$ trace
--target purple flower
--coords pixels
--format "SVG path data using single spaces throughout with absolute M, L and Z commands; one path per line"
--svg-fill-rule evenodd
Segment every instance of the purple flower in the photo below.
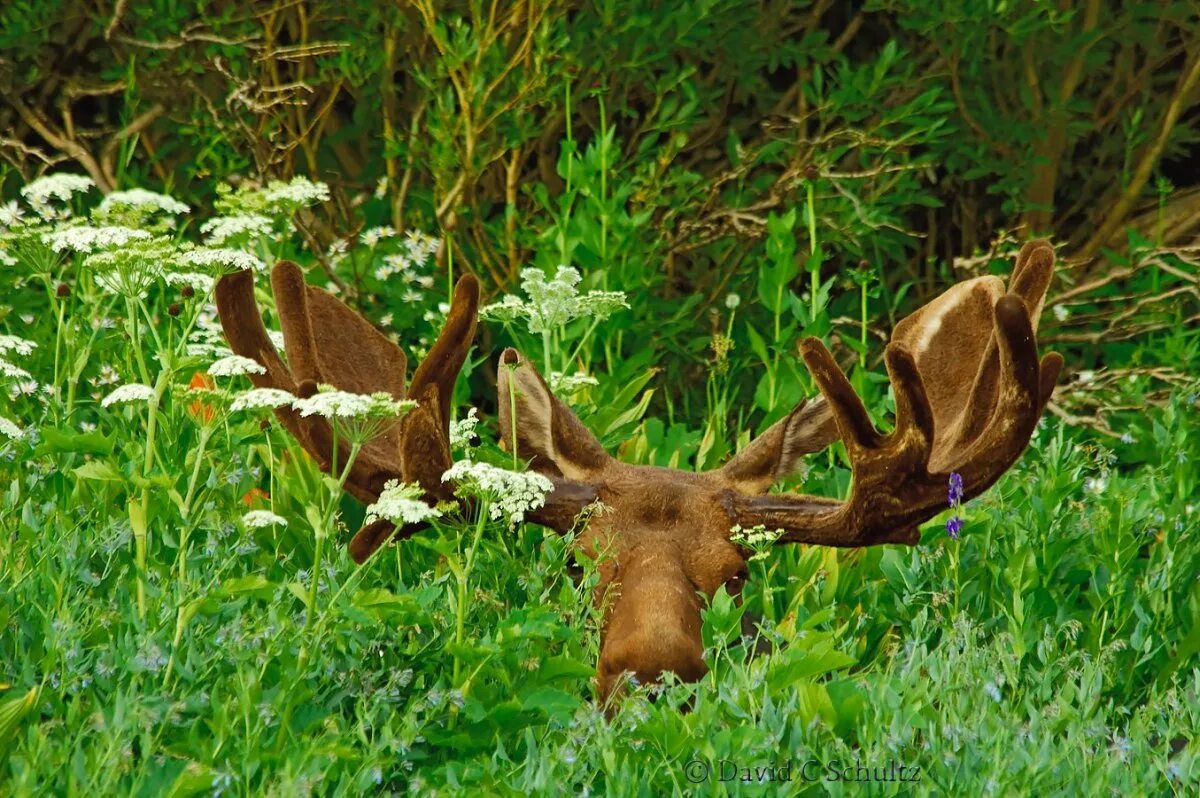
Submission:
M 950 474 L 948 485 L 948 503 L 952 508 L 960 504 L 963 497 L 963 480 L 961 475 L 955 471 Z
M 963 520 L 957 516 L 952 516 L 946 523 L 947 534 L 953 539 L 958 539 L 964 524 Z

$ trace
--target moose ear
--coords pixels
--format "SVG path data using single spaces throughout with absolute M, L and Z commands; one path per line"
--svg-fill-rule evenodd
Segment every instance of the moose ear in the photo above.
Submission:
M 803 456 L 823 449 L 839 439 L 839 435 L 831 410 L 822 395 L 801 402 L 786 416 L 760 435 L 722 467 L 721 474 L 740 492 L 748 494 L 765 494 L 775 482 L 797 469 Z
M 513 434 L 515 410 L 516 457 L 530 461 L 531 468 L 539 472 L 585 482 L 594 477 L 610 459 L 599 442 L 570 409 L 552 393 L 539 373 L 516 349 L 508 348 L 501 354 L 498 370 L 498 404 L 502 440 L 510 452 L 514 450 Z

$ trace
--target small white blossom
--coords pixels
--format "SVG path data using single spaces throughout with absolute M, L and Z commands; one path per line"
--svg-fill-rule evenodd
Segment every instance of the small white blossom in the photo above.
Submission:
M 330 196 L 328 186 L 324 183 L 312 181 L 304 177 L 299 176 L 286 183 L 279 181 L 272 181 L 262 193 L 264 201 L 274 209 L 282 211 L 292 211 L 296 209 L 329 200 Z
M 597 386 L 599 383 L 597 379 L 584 373 L 579 373 L 572 375 L 567 375 L 560 372 L 550 372 L 548 380 L 549 385 L 553 393 L 571 393 L 584 386 Z
M 215 281 L 211 276 L 196 272 L 169 272 L 164 275 L 165 282 L 173 286 L 192 286 L 198 293 L 207 294 L 212 290 Z
M 238 271 L 247 269 L 258 272 L 264 271 L 267 267 L 260 259 L 248 253 L 238 250 L 227 248 L 199 248 L 185 253 L 181 258 L 181 262 L 186 265 L 198 268 L 205 268 L 215 270 L 229 270 Z
M 0 433 L 11 439 L 18 440 L 22 438 L 24 434 L 23 430 L 15 423 L 6 417 L 0 416 Z
M 116 206 L 122 206 L 152 211 L 160 211 L 173 215 L 183 214 L 189 212 L 189 206 L 169 196 L 139 188 L 112 192 L 105 197 L 97 208 L 99 212 L 109 211 Z
M 292 404 L 296 399 L 294 394 L 280 389 L 270 388 L 256 388 L 237 395 L 230 405 L 231 413 L 249 409 L 272 409 Z
M 463 448 L 468 447 L 475 436 L 476 427 L 479 421 L 476 408 L 472 407 L 468 412 L 467 416 L 462 419 L 451 422 L 449 426 L 449 443 L 452 448 Z
M 1105 473 L 1098 476 L 1085 479 L 1084 484 L 1084 490 L 1097 495 L 1103 494 L 1107 488 L 1108 482 L 1108 475 Z
M 31 374 L 26 370 L 15 365 L 4 359 L 0 358 L 0 375 L 17 380 L 27 380 L 31 378 Z
M 28 356 L 38 346 L 35 342 L 12 335 L 0 334 L 0 354 L 5 354 L 13 352 L 20 356 Z
M 735 293 L 729 293 L 726 297 L 724 302 L 726 309 L 733 310 L 740 306 L 741 299 L 739 295 Z
M 252 510 L 244 514 L 242 519 L 245 526 L 252 528 L 263 528 L 275 525 L 285 525 L 287 520 L 277 514 L 267 510 Z
M 141 384 L 132 383 L 120 386 L 103 399 L 101 403 L 102 407 L 107 408 L 115 404 L 130 402 L 151 402 L 155 396 L 154 388 Z
M 489 516 L 495 520 L 507 519 L 511 525 L 523 521 L 525 513 L 543 506 L 546 494 L 553 490 L 553 484 L 545 476 L 531 472 L 513 472 L 483 463 L 462 460 L 457 462 L 442 475 L 442 482 L 453 482 L 459 485 L 458 493 L 484 498 L 489 501 Z
M 0 230 L 7 228 L 14 227 L 22 223 L 23 215 L 23 211 L 15 200 L 11 200 L 8 202 L 0 205 Z
M 91 178 L 82 175 L 67 173 L 55 173 L 37 179 L 22 188 L 20 192 L 32 206 L 41 206 L 47 204 L 52 198 L 67 203 L 75 193 L 84 193 L 96 185 Z
M 398 416 L 406 410 L 416 406 L 416 402 L 396 400 L 384 391 L 371 394 L 360 394 L 331 389 L 321 390 L 307 398 L 296 398 L 291 405 L 304 417 L 316 415 L 329 419 L 340 418 L 388 418 Z
M 366 230 L 361 236 L 361 242 L 366 246 L 374 248 L 385 238 L 394 237 L 396 233 L 395 229 L 390 226 L 379 226 Z
M 381 199 L 386 195 L 388 187 L 388 179 L 386 175 L 378 179 L 373 193 L 374 199 Z
M 1065 305 L 1057 304 L 1051 309 L 1056 320 L 1060 322 L 1064 321 L 1069 317 L 1070 313 L 1069 309 Z
M 375 503 L 367 507 L 365 523 L 373 523 L 378 520 L 385 519 L 397 525 L 421 523 L 433 518 L 440 517 L 442 513 L 419 499 L 423 494 L 419 485 L 401 483 L 396 480 L 389 480 Z
M 42 238 L 56 253 L 70 250 L 83 253 L 90 253 L 124 246 L 135 240 L 148 240 L 153 237 L 147 231 L 120 226 L 88 227 L 81 226 L 64 228 L 44 234 Z
M 270 237 L 274 235 L 273 221 L 268 216 L 247 213 L 213 218 L 200 226 L 200 232 L 206 236 L 205 243 L 212 245 L 218 245 L 223 244 L 232 239 L 244 236 L 252 239 L 259 237 Z
M 267 371 L 262 365 L 252 359 L 237 355 L 230 355 L 215 361 L 207 370 L 208 374 L 215 377 L 226 377 L 241 376 L 249 374 L 263 374 Z
M 17 259 L 9 254 L 5 249 L 0 248 L 0 264 L 8 266 L 14 266 L 18 264 Z
M 556 329 L 577 318 L 590 316 L 602 321 L 617 310 L 628 306 L 624 292 L 593 291 L 580 295 L 576 287 L 582 279 L 579 272 L 571 267 L 559 266 L 554 278 L 548 282 L 542 270 L 533 268 L 521 270 L 521 289 L 530 297 L 526 301 L 509 294 L 499 302 L 487 306 L 480 311 L 480 319 L 510 322 L 524 317 L 530 332 L 541 333 Z

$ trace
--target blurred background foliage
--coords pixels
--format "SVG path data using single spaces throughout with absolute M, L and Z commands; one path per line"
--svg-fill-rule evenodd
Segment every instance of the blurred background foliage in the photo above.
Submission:
M 623 1 L 411 2 L 384 4 L 364 0 L 263 2 L 15 0 L 0 10 L 0 150 L 5 161 L 4 196 L 45 170 L 85 171 L 103 191 L 132 186 L 157 188 L 206 209 L 217 182 L 307 175 L 331 184 L 334 199 L 296 222 L 315 259 L 359 307 L 395 303 L 385 287 L 334 272 L 327 248 L 373 225 L 418 228 L 446 239 L 439 262 L 479 273 L 491 294 L 513 289 L 523 266 L 577 265 L 590 286 L 629 290 L 633 307 L 622 323 L 655 318 L 655 333 L 608 341 L 608 369 L 648 348 L 681 385 L 703 385 L 710 336 L 727 293 L 753 297 L 761 280 L 770 216 L 804 204 L 811 184 L 815 225 L 794 224 L 794 236 L 825 283 L 832 316 L 859 319 L 857 280 L 871 297 L 871 335 L 883 338 L 897 316 L 954 280 L 986 271 L 1012 238 L 1051 235 L 1071 264 L 1053 289 L 1047 339 L 1081 350 L 1069 362 L 1085 367 L 1144 364 L 1105 362 L 1100 341 L 1121 341 L 1196 320 L 1200 301 L 1191 247 L 1200 228 L 1197 129 L 1200 123 L 1200 12 L 1194 2 L 814 2 Z M 1083 401 L 1066 414 L 1106 427 L 1093 402 Z M 769 310 L 753 306 L 745 318 L 766 327 Z M 671 401 L 702 402 L 685 391 Z

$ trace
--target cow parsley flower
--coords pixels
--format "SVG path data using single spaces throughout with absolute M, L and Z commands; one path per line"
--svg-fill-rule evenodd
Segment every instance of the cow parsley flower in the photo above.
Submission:
M 183 254 L 180 260 L 182 264 L 196 268 L 206 269 L 215 273 L 232 272 L 247 270 L 258 272 L 265 271 L 266 265 L 258 258 L 246 252 L 229 248 L 198 248 Z
M 256 388 L 236 395 L 230 406 L 231 413 L 252 409 L 273 409 L 293 404 L 296 399 L 295 395 L 287 391 L 273 388 Z
M 243 241 L 264 237 L 272 237 L 275 233 L 272 219 L 261 214 L 248 213 L 217 217 L 200 225 L 200 232 L 205 235 L 205 242 L 210 245 L 224 245 L 235 239 Z
M 231 355 L 219 359 L 208 368 L 207 373 L 215 377 L 231 377 L 252 374 L 266 374 L 266 368 L 252 359 L 237 355 Z
M 489 516 L 494 520 L 506 520 L 511 526 L 524 520 L 525 513 L 544 506 L 546 494 L 553 490 L 553 484 L 545 476 L 531 472 L 513 472 L 484 463 L 460 460 L 442 475 L 442 481 L 458 483 L 457 494 L 477 497 L 487 502 Z
M 451 448 L 468 448 L 476 436 L 476 428 L 479 421 L 476 408 L 471 407 L 466 417 L 451 422 L 449 426 L 449 441 Z
M 36 207 L 47 205 L 50 201 L 55 199 L 64 202 L 69 202 L 74 194 L 87 192 L 96 185 L 91 178 L 81 175 L 69 173 L 56 173 L 41 177 L 23 187 L 20 192 L 30 204 Z
M 754 552 L 750 560 L 762 559 L 767 557 L 775 544 L 785 533 L 784 529 L 769 530 L 762 524 L 747 529 L 739 525 L 731 527 L 729 540 L 735 544 L 749 549 Z
M 396 400 L 387 392 L 378 392 L 371 394 L 361 394 L 342 391 L 321 385 L 321 390 L 307 398 L 296 398 L 292 404 L 302 417 L 321 416 L 327 419 L 344 418 L 385 418 L 396 417 L 406 410 L 416 406 L 415 402 L 404 400 Z
M 19 440 L 24 436 L 24 431 L 15 423 L 6 417 L 0 416 L 0 433 L 9 438 L 15 440 Z
M 16 380 L 27 380 L 31 378 L 31 373 L 0 357 L 0 375 Z
M 90 227 L 79 226 L 65 228 L 44 234 L 43 241 L 50 246 L 53 251 L 61 253 L 68 250 L 83 253 L 88 253 L 122 247 L 135 240 L 148 240 L 152 238 L 151 234 L 143 230 L 119 226 Z
M 8 202 L 0 205 L 0 231 L 8 228 L 15 227 L 21 224 L 23 219 L 23 211 L 15 200 L 11 200 Z
M 286 525 L 286 519 L 276 513 L 266 510 L 251 510 L 243 515 L 242 519 L 245 526 L 251 528 L 263 528 L 275 525 Z
M 165 282 L 172 286 L 189 286 L 196 289 L 197 293 L 208 294 L 212 289 L 215 283 L 214 279 L 209 275 L 196 272 L 169 272 L 164 275 Z
M 5 354 L 12 352 L 20 356 L 29 356 L 37 346 L 35 342 L 12 335 L 0 334 L 0 354 Z
M 95 212 L 104 213 L 120 208 L 131 208 L 140 210 L 148 213 L 161 212 L 171 215 L 178 215 L 190 212 L 189 206 L 167 195 L 138 188 L 113 192 L 104 197 Z
M 585 386 L 598 386 L 599 382 L 596 378 L 582 372 L 570 375 L 555 371 L 551 371 L 547 380 L 553 393 L 569 394 Z
M 392 226 L 377 226 L 367 230 L 361 235 L 360 240 L 363 245 L 373 248 L 377 246 L 383 239 L 393 237 L 397 234 L 395 230 Z
M 263 190 L 261 196 L 268 207 L 278 212 L 291 213 L 300 208 L 330 200 L 329 186 L 321 182 L 315 182 L 298 175 L 289 182 L 273 181 Z
M 369 524 L 384 518 L 399 526 L 424 522 L 442 516 L 440 511 L 421 500 L 423 493 L 419 485 L 415 484 L 401 483 L 397 480 L 389 480 L 375 503 L 367 507 L 365 523 Z
M 602 320 L 621 308 L 628 308 L 624 292 L 592 291 L 581 295 L 576 288 L 582 278 L 576 269 L 566 266 L 559 266 L 554 278 L 548 281 L 540 269 L 523 269 L 521 287 L 528 297 L 526 301 L 512 295 L 505 296 L 501 301 L 487 306 L 480 311 L 480 318 L 505 322 L 525 319 L 530 333 L 542 333 L 552 331 L 577 318 L 588 317 Z
M 148 403 L 154 399 L 155 395 L 154 389 L 143 384 L 132 383 L 120 386 L 103 399 L 101 403 L 102 407 L 107 408 L 115 404 L 134 402 L 144 402 Z

